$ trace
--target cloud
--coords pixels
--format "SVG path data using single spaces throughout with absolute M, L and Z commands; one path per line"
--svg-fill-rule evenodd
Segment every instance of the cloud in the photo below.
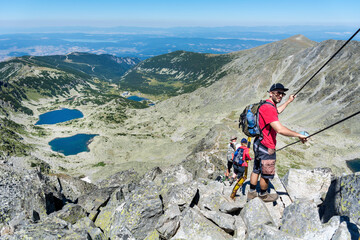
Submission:
M 353 34 L 350 32 L 325 32 L 325 34 L 337 35 L 341 36 Z

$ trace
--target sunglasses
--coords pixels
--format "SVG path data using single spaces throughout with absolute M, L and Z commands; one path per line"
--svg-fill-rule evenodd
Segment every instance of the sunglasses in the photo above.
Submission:
M 278 96 L 286 96 L 286 94 L 287 93 L 283 92 L 274 91 L 274 94 Z

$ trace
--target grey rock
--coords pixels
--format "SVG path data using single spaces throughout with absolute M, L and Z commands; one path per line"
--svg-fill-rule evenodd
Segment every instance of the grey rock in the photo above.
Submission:
M 153 181 L 156 185 L 161 186 L 165 184 L 169 186 L 178 185 L 189 183 L 193 181 L 193 175 L 188 171 L 181 165 L 176 165 L 162 171 L 162 173 L 157 173 L 154 180 Z M 149 181 L 149 180 L 145 178 L 140 182 L 143 183 L 143 181 Z
M 139 182 L 140 177 L 138 173 L 132 169 L 131 170 L 121 171 L 117 173 L 116 173 L 109 177 L 96 183 L 96 185 L 102 188 L 115 187 L 123 187 L 124 185 L 135 184 Z
M 303 238 L 298 238 L 284 232 L 283 232 L 272 226 L 271 226 L 263 224 L 261 225 L 251 231 L 246 238 L 246 240 L 293 240 L 300 240 Z
M 244 207 L 246 203 L 246 201 L 225 201 L 220 204 L 219 211 L 230 214 L 239 213 Z
M 191 205 L 194 199 L 198 197 L 198 184 L 195 182 L 189 182 L 191 183 L 187 183 L 178 185 L 170 185 L 164 184 L 161 189 L 161 195 L 163 198 L 164 206 L 166 207 L 170 205 L 175 204 L 179 206 L 181 211 L 182 209 Z
M 90 236 L 86 230 L 73 229 L 69 223 L 61 219 L 57 218 L 53 216 L 48 216 L 50 217 L 45 218 L 37 224 L 33 224 L 29 223 L 18 226 L 14 233 L 11 235 L 5 235 L 1 236 L 1 239 L 33 239 L 39 240 L 46 239 L 54 240 L 61 239 L 66 239 L 71 240 L 75 239 L 84 240 L 88 240 Z
M 241 216 L 249 232 L 250 232 L 255 229 L 259 226 L 263 224 L 266 225 L 274 226 L 275 227 L 276 225 L 269 212 L 264 202 L 258 198 L 254 198 L 247 203 L 240 213 Z
M 331 217 L 335 215 L 346 216 L 353 220 L 356 224 L 360 226 L 360 174 L 351 174 L 349 175 L 345 175 L 337 178 L 332 181 L 331 186 L 328 191 L 323 205 L 320 208 L 320 214 L 322 221 L 327 222 Z
M 77 223 L 73 225 L 73 229 L 84 230 L 86 230 L 92 239 L 100 240 L 104 240 L 106 239 L 104 234 L 100 229 L 95 226 L 94 222 L 89 219 L 88 217 L 84 217 L 76 222 Z
M 290 169 L 284 177 L 284 184 L 288 193 L 293 200 L 299 198 L 308 200 L 313 201 L 318 205 L 322 203 L 321 199 L 327 192 L 331 184 L 332 174 L 331 170 L 323 169 L 306 170 L 300 169 Z
M 199 193 L 200 197 L 198 205 L 200 209 L 205 210 L 219 211 L 220 206 L 224 203 L 230 201 L 230 198 L 223 195 L 224 187 L 225 186 L 221 183 L 216 181 L 210 181 L 205 184 L 200 184 L 199 187 Z
M 25 170 L 18 170 L 6 165 L 0 165 L 0 223 L 7 223 L 14 218 L 21 212 L 25 212 L 27 217 L 38 216 L 35 218 L 41 218 L 46 216 L 47 208 L 51 203 L 48 203 L 46 197 L 47 196 L 46 187 L 39 177 L 39 176 L 36 172 L 32 172 Z
M 346 222 L 342 222 L 331 239 L 334 240 L 348 240 L 352 239 L 351 236 L 351 235 L 347 227 L 347 223 Z
M 246 236 L 247 229 L 245 224 L 241 216 L 234 216 L 235 220 L 235 230 L 234 239 L 239 240 L 244 240 Z
M 315 203 L 305 200 L 301 201 L 296 199 L 291 205 L 285 208 L 282 221 L 281 231 L 283 231 L 297 237 L 301 237 L 307 234 L 307 233 L 316 232 L 320 231 L 322 228 L 317 207 Z
M 48 181 L 52 186 L 54 186 L 58 193 L 60 193 L 63 197 L 63 201 L 70 202 L 74 203 L 82 195 L 95 190 L 97 187 L 93 184 L 84 181 L 80 179 L 76 178 L 63 174 L 55 174 L 53 175 L 47 175 Z
M 145 174 L 143 178 L 147 179 L 151 181 L 154 181 L 156 177 L 162 174 L 163 172 L 160 167 L 155 167 Z
M 340 223 L 340 217 L 338 216 L 334 216 L 327 224 L 323 224 L 319 230 L 317 231 L 307 232 L 304 236 L 303 234 L 303 239 L 312 240 L 310 239 L 327 240 L 332 238 L 332 237 L 339 227 Z
M 110 227 L 109 236 L 111 238 L 116 235 L 121 227 L 125 227 L 132 233 L 135 238 L 140 239 L 144 239 L 148 233 L 153 231 L 160 217 L 163 213 L 163 204 L 160 198 L 159 190 L 153 182 L 149 182 L 142 187 L 137 188 L 126 196 L 126 199 L 124 203 L 117 207 Z
M 101 189 L 97 189 L 79 197 L 78 200 L 78 204 L 84 208 L 90 214 L 89 218 L 94 221 L 98 213 L 98 211 L 100 207 L 104 207 L 109 200 L 111 195 L 115 190 L 114 188 L 103 188 Z
M 115 230 L 112 231 L 110 237 L 111 240 L 136 240 L 136 239 L 132 234 L 130 230 L 123 226 L 121 226 Z
M 50 216 L 54 216 L 68 222 L 72 224 L 75 224 L 78 220 L 83 218 L 87 216 L 85 209 L 80 206 L 81 205 L 74 204 L 68 203 L 70 204 L 67 204 L 59 211 L 50 214 Z
M 160 217 L 156 227 L 156 229 L 159 233 L 160 236 L 164 239 L 169 239 L 174 236 L 180 225 L 180 219 L 181 213 L 179 208 L 178 205 L 170 205 L 166 210 L 164 214 Z
M 219 228 L 213 223 L 204 217 L 202 215 L 198 209 L 196 207 L 192 208 L 187 208 L 183 211 L 182 216 L 180 222 L 180 227 L 174 237 L 171 238 L 171 240 L 181 240 L 185 239 L 200 240 L 206 239 L 211 240 L 221 240 L 232 239 L 231 235 L 227 234 L 226 232 Z
M 143 240 L 163 240 L 165 239 L 161 238 L 159 232 L 156 230 L 152 231 L 154 232 L 149 233 L 145 239 Z
M 220 212 L 214 211 L 201 210 L 201 213 L 208 219 L 215 223 L 218 227 L 222 229 L 226 232 L 232 235 L 234 234 L 235 230 L 235 218 L 232 216 L 231 215 Z
M 95 225 L 103 230 L 106 236 L 107 236 L 110 230 L 111 224 L 117 208 L 123 204 L 125 200 L 125 194 L 122 188 L 117 188 L 112 194 L 109 201 L 108 201 L 106 206 L 102 207 L 100 207 L 98 215 L 96 216 Z

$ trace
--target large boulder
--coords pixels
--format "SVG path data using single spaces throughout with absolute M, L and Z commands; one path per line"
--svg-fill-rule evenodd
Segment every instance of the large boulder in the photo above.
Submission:
M 235 218 L 231 215 L 216 211 L 213 211 L 201 210 L 201 212 L 206 218 L 210 220 L 214 223 L 220 228 L 224 230 L 226 232 L 232 235 L 234 234 L 236 228 L 235 227 Z
M 265 225 L 269 225 L 275 227 L 276 227 L 276 224 L 274 220 L 268 210 L 264 202 L 259 198 L 254 198 L 246 204 L 245 205 L 243 209 L 241 210 L 240 214 L 243 219 L 246 226 L 249 232 L 256 229 L 259 226 L 263 224 Z
M 221 229 L 211 221 L 206 218 L 202 215 L 200 211 L 197 207 L 192 208 L 188 207 L 182 212 L 182 216 L 180 222 L 180 227 L 177 232 L 175 236 L 170 239 L 175 240 L 182 240 L 184 239 L 201 240 L 205 239 L 210 240 L 225 240 L 232 239 L 232 236 Z
M 302 240 L 302 238 L 298 238 L 291 235 L 282 231 L 275 227 L 263 224 L 262 224 L 252 231 L 247 235 L 246 240 L 294 240 Z
M 96 217 L 100 208 L 105 206 L 109 200 L 112 193 L 115 189 L 116 188 L 100 188 L 102 189 L 97 189 L 89 193 L 83 195 L 78 198 L 78 204 L 84 208 L 89 214 L 89 218 L 94 221 Z
M 135 190 L 129 193 L 125 197 L 125 201 L 121 205 L 117 207 L 113 217 L 113 220 L 110 227 L 109 236 L 112 239 L 113 236 L 117 236 L 119 232 L 125 226 L 133 235 L 137 239 L 144 239 L 148 234 L 154 230 L 158 221 L 160 217 L 163 213 L 163 205 L 158 187 L 154 183 L 150 181 L 140 187 L 136 188 Z
M 317 232 L 322 228 L 317 207 L 315 203 L 307 200 L 302 200 L 297 199 L 289 207 L 285 208 L 283 216 L 281 230 L 292 235 L 296 237 L 301 237 L 311 232 Z
M 320 214 L 322 221 L 326 222 L 335 215 L 347 216 L 359 226 L 360 226 L 360 173 L 354 173 L 356 174 L 345 175 L 337 178 L 332 181 L 331 186 L 328 191 L 326 195 L 324 202 L 320 208 Z
M 125 201 L 125 194 L 123 188 L 119 188 L 114 191 L 110 197 L 109 201 L 107 202 L 106 206 L 100 206 L 98 215 L 96 216 L 95 225 L 101 229 L 105 234 L 107 236 L 110 230 L 111 225 L 117 208 L 122 205 Z
M 52 174 L 46 176 L 46 180 L 48 184 L 50 184 L 55 187 L 58 193 L 62 194 L 62 199 L 65 203 L 68 202 L 75 203 L 80 196 L 93 191 L 98 188 L 93 184 L 89 183 L 78 178 L 75 178 L 68 175 L 62 174 Z
M 67 204 L 59 211 L 50 214 L 50 216 L 55 216 L 72 224 L 75 224 L 78 220 L 83 218 L 87 216 L 87 214 L 84 208 L 83 208 L 79 205 L 70 203 L 68 204 Z
M 160 237 L 164 239 L 169 239 L 174 236 L 180 225 L 180 219 L 181 213 L 179 208 L 178 205 L 172 204 L 174 205 L 169 205 L 165 212 L 160 218 L 157 224 L 156 228 L 159 233 Z
M 284 176 L 283 181 L 287 191 L 290 196 L 293 200 L 298 199 L 306 199 L 314 202 L 318 205 L 322 203 L 322 200 L 327 192 L 331 184 L 332 174 L 331 169 L 322 169 L 317 169 L 311 170 L 295 169 L 289 169 L 288 173 Z
M 47 201 L 47 196 L 46 187 L 40 177 L 36 172 L 24 170 L 23 169 L 19 170 L 6 165 L 0 165 L 0 223 L 6 224 L 22 212 L 29 218 L 35 218 L 32 220 L 38 220 L 41 218 L 46 216 L 47 209 L 51 203 Z
M 45 218 L 44 218 L 39 222 L 35 224 L 28 221 L 23 221 L 18 225 L 16 227 L 15 231 L 1 236 L 1 239 L 7 240 L 28 239 L 37 239 L 56 240 L 60 239 L 71 240 L 75 239 L 84 240 L 89 240 L 89 234 L 86 229 L 72 228 L 70 223 L 58 218 L 54 216 L 50 216 Z
M 224 186 L 222 183 L 215 181 L 211 181 L 207 180 L 209 181 L 204 181 L 204 184 L 199 184 L 199 200 L 198 205 L 200 209 L 205 210 L 219 211 L 220 207 L 223 206 L 224 203 L 229 202 L 229 196 L 228 198 L 223 195 L 224 190 Z
M 83 217 L 85 218 L 80 219 L 73 225 L 73 229 L 84 230 L 86 230 L 92 239 L 100 240 L 104 240 L 106 239 L 104 234 L 100 229 L 96 227 L 93 221 L 87 217 Z
M 102 188 L 121 187 L 125 185 L 131 184 L 131 183 L 135 184 L 139 182 L 140 178 L 139 174 L 135 171 L 132 169 L 124 171 L 122 171 L 118 172 L 107 178 L 96 183 L 96 185 Z

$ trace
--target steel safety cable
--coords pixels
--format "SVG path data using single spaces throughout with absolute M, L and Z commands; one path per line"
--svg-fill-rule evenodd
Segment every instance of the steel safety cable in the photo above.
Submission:
M 337 52 L 331 56 L 327 62 L 315 73 L 312 76 L 296 93 L 293 95 L 296 95 L 311 81 L 325 66 L 340 52 L 354 37 L 359 33 L 360 29 L 360 27 L 347 41 L 343 44 L 341 48 L 337 50 Z
M 307 137 L 308 138 L 309 138 L 326 130 L 334 126 L 351 118 L 355 116 L 360 113 L 360 111 L 357 112 L 347 117 L 332 124 L 312 134 Z M 297 143 L 300 142 L 301 142 L 301 140 L 297 140 L 299 141 L 294 142 L 283 147 L 275 151 L 277 151 L 277 152 L 287 147 Z

